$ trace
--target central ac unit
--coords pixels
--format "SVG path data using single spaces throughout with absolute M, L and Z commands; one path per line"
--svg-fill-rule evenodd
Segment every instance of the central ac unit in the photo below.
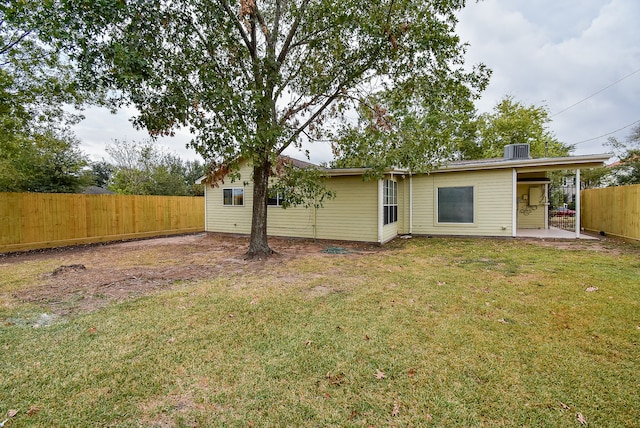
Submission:
M 530 159 L 530 144 L 512 144 L 504 146 L 504 158 L 513 160 L 518 159 Z

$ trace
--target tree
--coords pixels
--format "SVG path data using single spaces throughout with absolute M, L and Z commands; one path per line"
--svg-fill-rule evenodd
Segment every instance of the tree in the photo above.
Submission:
M 0 192 L 36 192 L 59 193 L 75 193 L 80 191 L 91 183 L 91 179 L 83 170 L 88 164 L 88 160 L 85 154 L 78 148 L 79 142 L 74 136 L 55 129 L 49 129 L 27 136 L 18 136 L 12 139 L 0 141 Z
M 197 161 L 184 162 L 178 156 L 166 152 L 151 141 L 139 142 L 130 142 L 123 140 L 116 140 L 106 146 L 106 150 L 113 160 L 108 183 L 108 189 L 121 194 L 198 196 L 203 194 L 202 186 L 194 184 L 196 180 L 204 175 L 204 165 Z
M 86 87 L 112 91 L 114 103 L 130 101 L 140 112 L 133 122 L 155 136 L 172 134 L 177 127 L 187 127 L 194 136 L 190 144 L 206 159 L 214 160 L 222 170 L 235 170 L 241 158 L 252 164 L 254 184 L 252 226 L 248 257 L 265 256 L 272 252 L 267 243 L 267 207 L 269 178 L 278 157 L 286 148 L 316 139 L 337 139 L 335 150 L 354 159 L 366 159 L 379 169 L 382 164 L 425 169 L 434 161 L 452 131 L 439 131 L 438 126 L 456 127 L 472 107 L 470 101 L 486 84 L 488 72 L 483 65 L 465 72 L 463 57 L 465 49 L 455 34 L 456 13 L 465 3 L 457 0 L 410 1 L 404 0 L 361 1 L 305 0 L 188 0 L 176 1 L 142 0 L 134 2 L 55 0 L 57 12 L 49 16 L 59 22 L 52 36 L 66 44 L 68 53 L 79 65 Z M 364 112 L 367 104 L 374 120 L 353 121 L 349 112 Z
M 461 159 L 474 159 L 502 157 L 504 153 L 504 146 L 511 144 L 530 144 L 530 155 L 534 158 L 561 156 L 568 156 L 572 149 L 568 146 L 558 141 L 548 129 L 548 125 L 551 121 L 546 107 L 533 105 L 527 106 L 510 96 L 505 96 L 494 108 L 493 112 L 481 114 L 476 121 L 475 130 L 471 130 L 472 137 L 462 140 L 459 147 L 459 155 Z
M 77 105 L 90 97 L 87 93 L 79 90 L 74 79 L 74 69 L 55 47 L 43 40 L 46 22 L 42 17 L 51 11 L 50 2 L 23 0 L 0 3 L 0 191 L 71 192 L 78 191 L 89 182 L 82 169 L 87 165 L 87 158 L 78 148 L 78 141 L 66 126 L 79 120 L 80 116 L 68 113 L 64 105 Z
M 613 137 L 609 138 L 607 144 L 613 149 L 619 160 L 613 168 L 613 172 L 616 184 L 621 185 L 640 184 L 640 123 L 632 129 L 632 131 L 624 143 Z

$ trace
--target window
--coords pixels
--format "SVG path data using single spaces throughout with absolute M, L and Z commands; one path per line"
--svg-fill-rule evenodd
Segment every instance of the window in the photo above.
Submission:
M 223 206 L 244 206 L 244 188 L 234 188 L 232 189 L 223 189 Z
M 390 180 L 384 180 L 383 208 L 384 225 L 394 223 L 398 221 L 397 191 L 398 187 L 397 182 Z
M 438 223 L 474 223 L 474 189 L 472 185 L 466 187 L 452 187 L 438 188 Z
M 282 206 L 283 203 L 285 199 L 284 193 L 280 191 L 272 190 L 269 191 L 268 204 L 270 206 Z

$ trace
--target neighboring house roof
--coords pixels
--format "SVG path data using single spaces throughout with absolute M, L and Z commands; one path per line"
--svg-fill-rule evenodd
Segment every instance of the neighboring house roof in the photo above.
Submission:
M 113 194 L 115 193 L 111 191 L 97 186 L 90 186 L 86 188 L 85 188 L 82 193 L 85 194 Z

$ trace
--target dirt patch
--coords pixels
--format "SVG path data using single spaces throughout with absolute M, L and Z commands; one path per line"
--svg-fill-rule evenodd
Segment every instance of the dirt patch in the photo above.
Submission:
M 634 253 L 640 254 L 640 247 L 636 245 L 615 239 L 609 238 L 600 238 L 597 240 L 575 240 L 531 239 L 527 242 L 546 247 L 553 247 L 561 250 L 574 251 L 592 251 L 616 255 Z
M 319 257 L 352 257 L 385 250 L 378 246 L 370 244 L 319 241 L 298 239 L 270 238 L 270 246 L 278 253 L 266 260 L 249 261 L 243 257 L 248 247 L 248 237 L 213 234 L 192 235 L 171 237 L 25 253 L 2 257 L 1 262 L 10 264 L 42 260 L 53 261 L 59 266 L 40 276 L 38 283 L 13 293 L 11 297 L 20 301 L 34 303 L 57 315 L 67 315 L 96 310 L 113 302 L 144 295 L 193 281 L 243 273 L 256 273 L 297 258 L 313 255 Z M 338 247 L 345 250 L 338 255 L 326 249 Z

